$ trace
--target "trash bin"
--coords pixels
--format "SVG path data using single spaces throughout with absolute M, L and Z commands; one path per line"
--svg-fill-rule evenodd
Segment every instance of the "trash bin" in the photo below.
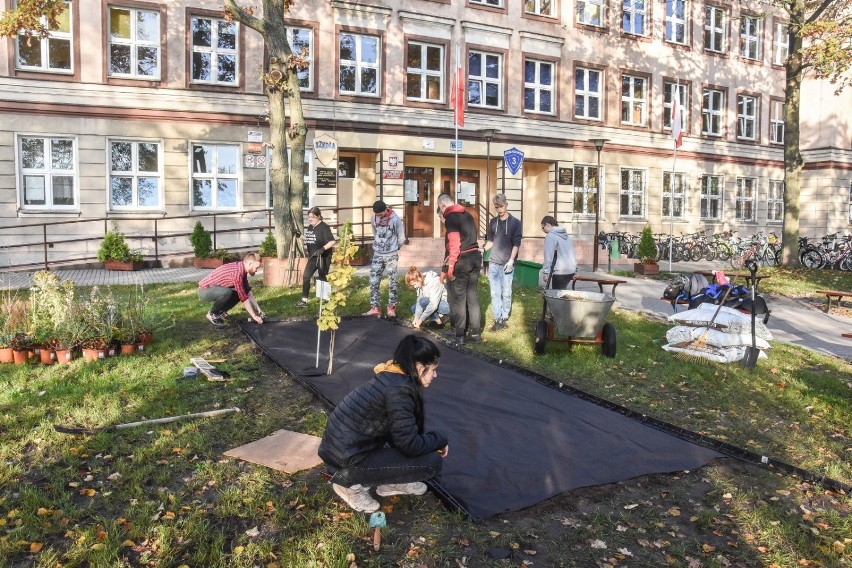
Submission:
M 539 273 L 542 268 L 542 264 L 534 262 L 521 260 L 517 260 L 514 265 L 514 272 L 513 285 L 520 287 L 526 287 L 533 288 L 538 287 Z

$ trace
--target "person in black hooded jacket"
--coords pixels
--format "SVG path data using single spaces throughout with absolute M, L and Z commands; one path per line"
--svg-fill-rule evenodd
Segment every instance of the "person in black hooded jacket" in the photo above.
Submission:
M 369 492 L 374 485 L 379 496 L 410 494 L 421 495 L 427 490 L 424 481 L 438 474 L 448 451 L 447 437 L 441 432 L 424 432 L 424 409 L 422 392 L 436 377 L 440 351 L 432 341 L 420 335 L 411 334 L 402 339 L 396 348 L 393 360 L 377 365 L 373 379 L 349 393 L 330 414 L 318 453 L 332 474 L 333 491 L 355 511 L 370 512 L 378 510 L 379 505 Z

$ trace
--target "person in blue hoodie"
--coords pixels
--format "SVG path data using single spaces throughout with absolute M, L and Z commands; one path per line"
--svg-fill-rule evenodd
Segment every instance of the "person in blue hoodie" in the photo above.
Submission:
M 576 258 L 572 239 L 564 228 L 560 227 L 553 216 L 545 216 L 541 222 L 541 228 L 545 233 L 544 252 L 542 274 L 544 281 L 547 282 L 548 276 L 551 276 L 549 286 L 552 289 L 568 289 L 572 281 L 577 268 Z M 552 275 L 551 274 L 551 266 L 553 266 Z M 554 265 L 554 254 L 556 258 Z
M 382 201 L 378 200 L 374 203 L 371 224 L 374 236 L 372 261 L 369 280 L 371 309 L 362 315 L 380 317 L 382 313 L 380 287 L 383 274 L 387 274 L 389 292 L 387 310 L 387 318 L 396 318 L 395 308 L 398 296 L 398 278 L 397 278 L 399 250 L 406 240 L 403 223 L 398 215 Z
M 486 235 L 485 251 L 490 251 L 489 265 L 487 274 L 491 293 L 491 305 L 494 322 L 489 331 L 495 332 L 506 328 L 512 305 L 512 287 L 514 272 L 514 263 L 517 258 L 522 238 L 522 228 L 520 220 L 511 215 L 508 211 L 508 202 L 504 193 L 497 193 L 492 200 L 497 215 L 489 220 Z

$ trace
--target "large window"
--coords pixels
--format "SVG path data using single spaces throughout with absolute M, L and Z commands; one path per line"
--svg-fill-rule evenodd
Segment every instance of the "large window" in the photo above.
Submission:
M 644 217 L 645 213 L 646 192 L 645 171 L 637 169 L 621 169 L 621 176 L 620 199 L 620 217 Z
M 288 28 L 288 39 L 294 55 L 302 57 L 304 61 L 304 67 L 296 69 L 300 90 L 309 92 L 313 90 L 313 60 L 314 56 L 313 43 L 313 30 L 309 28 Z
M 379 96 L 380 92 L 379 76 L 380 62 L 380 37 L 348 33 L 341 33 L 339 43 L 339 90 L 341 94 L 350 95 Z
M 647 11 L 646 0 L 623 0 L 623 8 L 622 29 L 625 33 L 639 35 L 646 35 L 646 23 Z
M 767 221 L 772 222 L 782 222 L 784 214 L 784 182 L 779 180 L 769 180 L 769 191 L 767 203 Z
M 191 205 L 193 209 L 233 209 L 239 207 L 239 169 L 240 149 L 239 145 L 221 145 L 196 143 L 192 145 L 192 156 Z
M 37 137 L 25 136 L 19 138 L 19 150 L 21 205 L 22 209 L 44 209 L 65 210 L 74 208 L 77 204 L 75 181 L 77 176 L 76 163 L 76 145 L 74 139 L 61 137 Z
M 63 11 L 57 18 L 57 27 L 49 27 L 46 18 L 42 17 L 40 22 L 43 26 L 48 27 L 49 33 L 47 37 L 42 38 L 37 35 L 28 36 L 24 30 L 17 36 L 17 54 L 16 65 L 18 69 L 58 72 L 70 72 L 72 68 L 72 38 L 71 19 L 73 7 L 71 1 L 65 1 Z
M 434 45 L 417 42 L 409 42 L 407 57 L 407 78 L 406 87 L 408 100 L 431 102 L 439 102 L 443 101 L 444 85 L 444 46 Z
M 736 204 L 735 219 L 738 221 L 755 221 L 755 211 L 757 190 L 757 182 L 756 178 L 737 178 L 736 185 Z
M 597 166 L 575 165 L 573 174 L 574 188 L 574 213 L 584 215 L 594 215 L 596 210 L 596 204 L 599 178 Z
M 690 123 L 689 112 L 689 89 L 688 85 L 669 82 L 664 82 L 663 126 L 665 130 L 671 130 L 672 126 L 672 107 L 674 98 L 673 95 L 677 90 L 680 104 L 682 123 L 681 127 L 683 132 L 687 132 Z
M 787 59 L 789 52 L 789 31 L 788 26 L 784 23 L 776 22 L 774 28 L 773 54 L 772 59 L 772 63 L 776 65 L 784 65 Z
M 758 98 L 750 95 L 737 95 L 737 101 L 738 117 L 737 124 L 737 137 L 746 140 L 757 140 L 758 110 Z
M 530 14 L 549 17 L 554 17 L 553 9 L 554 9 L 552 0 L 525 0 L 524 5 L 525 13 Z
M 577 0 L 576 6 L 577 14 L 577 23 L 599 27 L 604 27 L 605 0 Z
M 468 66 L 468 102 L 469 106 L 497 109 L 502 109 L 503 63 L 503 57 L 499 54 L 476 51 L 469 51 Z
M 193 83 L 200 83 L 232 86 L 237 84 L 238 78 L 238 24 L 221 19 L 212 18 L 192 17 L 191 21 L 192 61 L 191 77 Z
M 144 79 L 160 79 L 161 53 L 160 44 L 160 14 L 156 11 L 131 8 L 109 7 L 109 30 L 108 65 L 109 75 L 113 77 Z
M 553 114 L 555 68 L 554 63 L 527 59 L 524 63 L 524 110 L 527 112 L 547 114 Z
M 725 9 L 714 6 L 706 6 L 705 11 L 704 34 L 704 46 L 705 50 L 718 53 L 724 53 L 726 50 L 726 39 L 727 15 Z
M 109 142 L 109 156 L 110 172 L 109 191 L 110 209 L 132 209 L 161 208 L 162 169 L 161 146 L 159 142 L 115 140 Z
M 647 78 L 626 75 L 622 75 L 621 104 L 621 123 L 626 125 L 639 126 L 645 126 L 647 117 Z
M 686 212 L 686 175 L 681 172 L 663 172 L 662 213 L 663 218 L 672 218 L 681 219 L 685 218 Z
M 741 20 L 740 31 L 740 55 L 746 59 L 757 60 L 761 60 L 761 45 L 762 21 L 759 17 L 743 15 Z
M 724 91 L 713 89 L 704 89 L 703 93 L 702 116 L 702 134 L 712 136 L 720 136 L 723 134 L 724 116 Z
M 724 180 L 722 176 L 708 175 L 703 175 L 701 179 L 700 210 L 700 218 L 704 221 L 717 221 L 721 220 L 722 211 Z
M 666 0 L 665 31 L 665 40 L 669 42 L 685 45 L 688 41 L 688 35 L 689 27 L 687 24 L 687 0 Z
M 774 144 L 783 144 L 785 128 L 784 118 L 785 106 L 783 101 L 777 100 L 770 100 L 770 142 Z
M 577 68 L 575 71 L 575 117 L 594 120 L 601 120 L 601 105 L 603 84 L 602 77 L 602 71 L 593 69 Z

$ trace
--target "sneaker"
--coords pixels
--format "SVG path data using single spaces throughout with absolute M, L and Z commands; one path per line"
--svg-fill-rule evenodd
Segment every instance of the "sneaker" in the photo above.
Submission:
M 414 483 L 400 484 L 393 484 L 379 485 L 376 490 L 377 495 L 384 497 L 398 495 L 422 495 L 426 492 L 427 488 L 426 484 L 421 482 L 412 482 Z
M 500 320 L 495 320 L 493 324 L 490 328 L 490 332 L 495 332 L 505 328 L 505 324 Z
M 380 507 L 378 502 L 369 494 L 369 488 L 356 484 L 349 488 L 336 484 L 332 484 L 333 491 L 348 505 L 355 511 L 371 513 L 377 511 Z
M 479 344 L 483 342 L 482 337 L 478 334 L 470 334 L 468 338 L 466 340 L 467 343 L 474 344 Z
M 210 312 L 209 311 L 206 315 L 207 319 L 215 326 L 220 326 L 224 323 L 221 319 L 221 318 L 217 316 Z
M 381 308 L 378 306 L 371 306 L 370 310 L 362 314 L 362 316 L 382 317 L 380 316 L 382 315 Z
M 307 307 L 309 304 L 309 302 L 305 300 L 301 300 L 295 303 L 295 307 Z
M 396 306 L 390 306 L 390 304 L 387 308 L 387 317 L 390 318 L 396 318 L 395 307 Z
M 218 314 L 218 317 L 223 323 L 228 321 L 229 315 L 227 312 L 222 312 Z

